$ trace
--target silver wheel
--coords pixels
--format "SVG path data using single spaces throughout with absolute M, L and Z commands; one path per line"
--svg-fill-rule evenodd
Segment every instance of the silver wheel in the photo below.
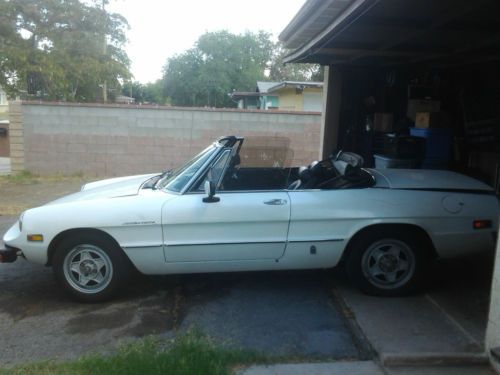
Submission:
M 105 289 L 111 282 L 113 274 L 113 268 L 112 263 L 105 251 L 95 245 L 85 244 L 81 244 L 71 249 L 65 257 L 63 264 L 63 271 L 65 279 L 71 287 L 79 292 L 87 294 L 93 294 L 98 293 Z
M 383 239 L 375 242 L 365 251 L 361 260 L 363 274 L 368 281 L 377 288 L 388 289 L 396 289 L 407 283 L 413 276 L 415 272 L 415 257 L 411 248 L 404 242 L 394 239 Z

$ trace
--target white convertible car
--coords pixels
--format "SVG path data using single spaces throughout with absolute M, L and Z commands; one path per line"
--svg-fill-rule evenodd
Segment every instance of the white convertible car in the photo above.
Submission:
M 328 159 L 300 168 L 270 167 L 250 168 L 243 138 L 230 136 L 219 139 L 179 169 L 163 173 L 111 179 L 85 184 L 81 191 L 36 208 L 25 211 L 3 238 L 6 248 L 0 252 L 1 262 L 12 262 L 20 256 L 30 261 L 53 267 L 57 281 L 75 297 L 84 301 L 99 301 L 107 299 L 123 285 L 133 267 L 145 274 L 164 274 L 264 270 L 328 268 L 341 265 L 356 285 L 366 293 L 387 296 L 406 294 L 414 291 L 425 276 L 425 266 L 433 257 L 447 258 L 494 248 L 498 222 L 498 200 L 491 187 L 471 178 L 450 171 L 385 169 L 362 169 L 362 158 L 352 153 L 340 152 Z

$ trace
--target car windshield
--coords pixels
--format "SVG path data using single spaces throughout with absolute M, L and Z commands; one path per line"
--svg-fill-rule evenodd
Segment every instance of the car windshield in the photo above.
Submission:
M 168 174 L 163 178 L 158 181 L 155 188 L 159 189 L 163 189 L 175 192 L 180 192 L 205 163 L 206 163 L 219 148 L 215 144 L 210 146 L 197 155 L 182 167 L 175 170 Z

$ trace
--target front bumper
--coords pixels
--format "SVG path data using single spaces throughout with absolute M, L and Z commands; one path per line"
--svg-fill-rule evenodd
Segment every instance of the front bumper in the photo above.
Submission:
M 30 242 L 26 241 L 26 232 L 21 232 L 18 223 L 16 223 L 4 234 L 3 240 L 6 250 L 13 249 L 17 249 L 17 257 L 21 256 L 31 262 L 44 265 L 47 265 L 47 246 L 45 242 Z M 12 252 L 9 252 L 8 257 L 12 257 Z
M 0 248 L 0 263 L 12 263 L 16 261 L 18 256 L 22 253 L 19 249 L 8 246 L 7 245 L 5 249 Z

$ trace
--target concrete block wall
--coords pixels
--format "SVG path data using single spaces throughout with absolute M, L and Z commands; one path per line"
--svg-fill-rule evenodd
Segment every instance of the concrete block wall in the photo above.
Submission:
M 38 174 L 51 174 L 58 173 L 69 174 L 82 172 L 94 176 L 114 176 L 161 171 L 179 166 L 222 135 L 233 135 L 270 139 L 282 144 L 287 144 L 292 152 L 286 163 L 292 165 L 303 165 L 319 158 L 320 114 L 277 111 L 273 112 L 219 109 L 160 107 L 22 102 L 11 105 L 11 130 L 16 129 L 12 143 L 13 171 L 25 169 Z M 23 141 L 22 147 L 13 145 L 21 137 Z
M 9 102 L 9 135 L 11 167 L 11 171 L 21 171 L 25 169 L 24 148 L 24 136 L 23 127 L 22 106 L 20 101 L 16 101 L 12 102 Z

